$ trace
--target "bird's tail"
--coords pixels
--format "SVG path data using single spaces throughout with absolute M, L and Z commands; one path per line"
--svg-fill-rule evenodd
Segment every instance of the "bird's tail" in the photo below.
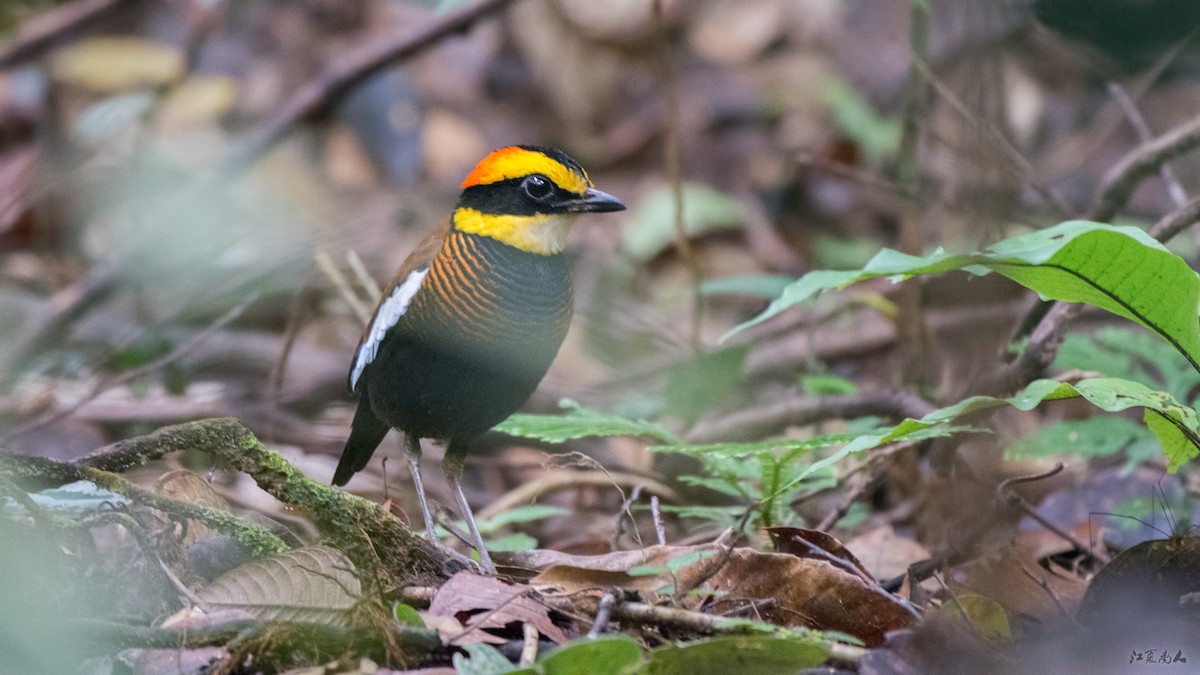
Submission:
M 331 483 L 336 486 L 345 485 L 355 473 L 363 469 L 367 464 L 375 450 L 389 431 L 389 426 L 377 418 L 370 406 L 365 388 L 361 393 L 360 399 L 353 419 L 351 435 L 347 441 Z

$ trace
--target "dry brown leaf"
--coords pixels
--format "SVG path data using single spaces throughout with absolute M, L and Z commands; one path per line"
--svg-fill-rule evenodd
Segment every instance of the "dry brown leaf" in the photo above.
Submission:
M 877 585 L 826 560 L 802 558 L 788 554 L 762 553 L 745 547 L 734 550 L 728 559 L 702 588 L 722 592 L 722 596 L 710 605 L 713 611 L 724 614 L 745 609 L 749 601 L 768 601 L 755 608 L 755 617 L 778 625 L 840 631 L 857 637 L 870 646 L 881 645 L 886 632 L 915 625 L 916 614 L 900 599 L 886 592 Z
M 1040 619 L 1062 616 L 1055 596 L 1070 613 L 1077 607 L 1086 588 L 1084 581 L 1053 566 L 1048 570 L 1042 567 L 1025 552 L 1014 548 L 1008 548 L 994 554 L 976 559 L 952 569 L 946 577 L 950 588 L 958 593 L 970 592 L 991 598 L 1008 610 Z M 1043 588 L 1027 575 L 1026 571 L 1047 584 L 1049 591 Z
M 569 638 L 550 618 L 548 608 L 539 601 L 538 593 L 530 587 L 508 583 L 497 578 L 480 576 L 467 572 L 459 572 L 438 589 L 426 613 L 432 617 L 453 617 L 467 629 L 454 638 L 453 642 L 459 645 L 480 642 L 505 643 L 507 639 L 495 636 L 482 629 L 491 628 L 502 629 L 514 622 L 531 624 L 547 639 L 560 644 Z M 439 633 L 445 635 L 440 626 Z
M 767 529 L 778 552 L 803 558 L 828 559 L 827 556 L 843 562 L 849 568 L 857 570 L 864 578 L 874 580 L 870 573 L 848 548 L 834 537 L 821 531 L 802 528 L 776 527 Z
M 930 552 L 923 546 L 910 538 L 898 536 L 890 525 L 885 525 L 858 536 L 846 543 L 846 548 L 854 554 L 876 579 L 888 579 L 905 573 L 911 564 L 931 557 Z
M 245 564 L 223 575 L 196 593 L 210 607 L 245 610 L 261 620 L 306 621 L 335 626 L 348 625 L 352 609 L 362 592 L 353 564 L 341 551 L 327 546 L 311 546 L 292 550 Z
M 669 586 L 680 592 L 688 590 L 705 577 L 720 561 L 721 553 L 726 550 L 720 542 L 695 546 L 651 546 L 641 550 L 622 551 L 592 556 L 575 555 L 543 550 L 527 552 L 521 555 L 522 566 L 543 571 L 530 581 L 531 586 L 570 593 L 599 588 L 617 588 L 650 593 Z M 628 574 L 629 570 L 640 567 L 647 568 L 666 567 L 673 559 L 700 553 L 701 559 L 679 570 L 673 575 L 665 569 L 660 572 L 644 574 Z

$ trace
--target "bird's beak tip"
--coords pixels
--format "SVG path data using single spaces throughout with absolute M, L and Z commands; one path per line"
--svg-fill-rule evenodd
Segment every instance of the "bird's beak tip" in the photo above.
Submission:
M 622 201 L 610 194 L 594 188 L 589 188 L 584 193 L 583 197 L 579 203 L 581 212 L 613 212 L 626 210 L 627 206 Z

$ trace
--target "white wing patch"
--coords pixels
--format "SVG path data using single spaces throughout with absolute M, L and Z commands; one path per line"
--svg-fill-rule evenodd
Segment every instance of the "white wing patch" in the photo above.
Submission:
M 353 392 L 365 367 L 373 361 L 387 331 L 394 326 L 406 312 L 412 299 L 421 286 L 423 279 L 428 275 L 429 267 L 422 267 L 410 273 L 403 283 L 396 287 L 387 299 L 381 303 L 372 320 L 371 326 L 356 354 L 350 377 L 350 387 Z

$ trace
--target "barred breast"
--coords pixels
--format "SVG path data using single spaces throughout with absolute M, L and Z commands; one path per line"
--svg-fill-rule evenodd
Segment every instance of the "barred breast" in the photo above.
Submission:
M 430 264 L 428 275 L 394 332 L 398 337 L 380 355 L 388 362 L 375 371 L 394 375 L 390 382 L 372 382 L 370 393 L 375 413 L 390 424 L 426 438 L 469 439 L 503 420 L 527 400 L 553 361 L 570 325 L 573 291 L 565 256 L 529 253 L 487 237 L 454 231 Z

